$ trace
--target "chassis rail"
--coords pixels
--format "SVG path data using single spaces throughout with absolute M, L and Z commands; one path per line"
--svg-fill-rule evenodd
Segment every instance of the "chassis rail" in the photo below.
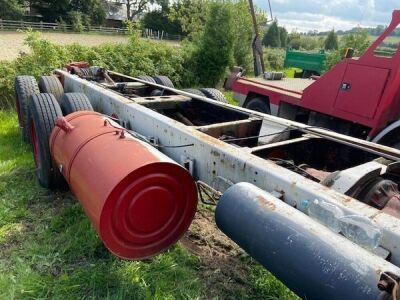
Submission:
M 344 215 L 361 216 L 367 219 L 383 233 L 379 248 L 387 254 L 373 250 L 369 250 L 372 259 L 381 261 L 387 270 L 376 269 L 373 287 L 369 285 L 370 292 L 362 295 L 375 295 L 382 276 L 386 271 L 400 277 L 400 219 L 350 196 L 344 192 L 339 192 L 340 188 L 330 187 L 279 164 L 264 152 L 279 147 L 289 147 L 289 152 L 304 143 L 327 143 L 336 147 L 343 147 L 348 151 L 358 151 L 355 157 L 361 156 L 370 157 L 362 162 L 370 167 L 369 162 L 375 165 L 378 157 L 386 158 L 385 162 L 379 161 L 380 174 L 388 173 L 396 170 L 400 159 L 400 151 L 392 148 L 338 134 L 334 132 L 271 116 L 222 103 L 200 96 L 113 72 L 107 72 L 113 80 L 131 84 L 133 88 L 146 87 L 156 88 L 164 91 L 164 96 L 140 96 L 118 92 L 99 82 L 82 79 L 63 70 L 57 70 L 56 74 L 61 78 L 66 92 L 78 92 L 86 94 L 95 110 L 103 114 L 117 118 L 122 126 L 152 140 L 163 153 L 188 169 L 194 178 L 211 186 L 222 194 L 234 183 L 247 182 L 280 199 L 285 207 L 293 207 L 307 215 L 309 211 L 303 202 L 316 200 L 328 203 L 339 209 Z M 202 111 L 208 109 L 215 110 L 220 120 L 201 119 Z M 348 161 L 342 171 L 348 169 L 365 171 L 362 163 Z M 187 117 L 174 118 L 178 112 L 189 112 L 194 111 L 193 116 L 200 116 L 200 120 Z M 349 245 L 352 253 L 366 253 L 363 249 L 353 241 Z M 335 280 L 335 267 L 325 269 L 332 275 L 328 280 Z M 301 288 L 292 286 L 302 297 Z M 315 234 L 323 235 L 326 228 Z M 346 257 L 351 261 L 358 265 L 352 257 Z M 315 253 L 315 259 L 322 258 Z M 332 243 L 332 250 L 337 247 Z M 293 137 L 293 131 L 298 135 Z M 234 135 L 227 138 L 227 134 Z

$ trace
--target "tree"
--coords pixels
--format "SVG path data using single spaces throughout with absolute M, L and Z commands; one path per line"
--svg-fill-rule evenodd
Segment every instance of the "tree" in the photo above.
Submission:
M 371 42 L 369 39 L 369 32 L 365 29 L 359 29 L 358 31 L 347 34 L 342 37 L 340 44 L 340 49 L 332 53 L 328 56 L 327 63 L 328 68 L 331 68 L 337 64 L 341 60 L 346 48 L 350 48 L 354 49 L 354 55 L 359 56 L 364 53 L 366 49 L 370 46 Z
M 160 6 L 162 12 L 167 12 L 169 10 L 169 6 L 170 2 L 169 0 L 158 0 L 154 1 Z
M 170 9 L 168 16 L 171 21 L 175 21 L 179 22 L 183 33 L 191 37 L 194 34 L 201 32 L 204 28 L 206 22 L 206 18 L 209 7 L 209 1 L 205 0 L 178 0 L 173 3 Z
M 23 12 L 22 5 L 21 1 L 15 0 L 0 0 L 0 18 L 3 19 L 13 19 L 11 20 L 17 19 L 21 19 L 23 15 Z
M 82 19 L 85 19 L 94 24 L 101 24 L 104 22 L 106 14 L 100 0 L 59 0 L 55 1 L 51 0 L 32 0 L 32 6 L 42 15 L 44 20 L 50 22 L 54 22 L 62 20 L 72 23 L 73 19 L 71 16 L 75 14 L 71 12 L 76 12 L 82 15 Z
M 330 31 L 325 41 L 325 50 L 337 50 L 339 46 L 338 39 L 338 37 L 334 30 L 333 30 L 331 31 Z
M 147 10 L 147 9 L 150 3 L 151 4 L 155 3 L 161 6 L 162 10 L 168 7 L 169 5 L 169 1 L 167 0 L 113 0 L 106 0 L 106 2 L 110 2 L 115 4 L 124 5 L 126 8 L 126 14 L 127 20 L 132 21 L 138 16 Z
M 358 56 L 364 53 L 367 48 L 371 45 L 371 40 L 370 42 L 368 31 L 364 29 L 360 29 L 356 32 L 345 35 L 342 39 L 342 45 L 343 51 L 347 48 L 353 48 L 355 51 L 354 55 Z
M 234 24 L 234 34 L 235 38 L 234 43 L 234 56 L 235 64 L 246 69 L 250 69 L 252 64 L 251 45 L 253 37 L 253 26 L 251 16 L 249 12 L 250 11 L 249 4 L 248 0 L 240 0 L 233 3 L 232 8 L 232 12 L 234 16 L 235 16 L 233 20 Z
M 100 0 L 70 0 L 71 4 L 72 10 L 75 11 L 82 13 L 84 16 L 83 15 L 84 20 L 86 16 L 90 17 L 88 21 L 94 24 L 100 24 L 104 23 L 106 17 L 106 13 L 102 5 Z
M 275 48 L 279 48 L 281 47 L 280 32 L 278 26 L 277 20 L 275 20 L 268 29 L 262 41 L 264 46 Z
M 279 31 L 280 37 L 281 46 L 282 48 L 286 48 L 287 47 L 288 39 L 288 33 L 286 29 L 287 28 L 282 27 L 279 27 Z
M 176 20 L 169 20 L 167 11 L 158 11 L 157 10 L 146 13 L 141 20 L 142 27 L 154 30 L 158 30 L 163 31 L 169 34 L 180 35 L 182 35 L 182 29 L 180 23 Z
M 248 0 L 227 0 L 223 1 L 216 1 L 224 3 L 226 9 L 229 9 L 234 17 L 232 26 L 234 34 L 234 63 L 247 69 L 251 68 L 251 45 L 253 34 L 253 28 L 251 16 L 249 12 L 249 5 Z M 187 36 L 190 40 L 197 41 L 205 30 L 206 18 L 211 8 L 212 1 L 206 0 L 178 0 L 172 2 L 172 5 L 170 6 L 168 15 L 169 19 L 175 23 L 180 25 L 182 33 Z M 264 20 L 264 16 L 257 14 L 260 19 Z
M 232 65 L 233 61 L 234 40 L 235 40 L 233 17 L 231 4 L 221 1 L 217 2 L 211 2 L 208 11 L 204 31 L 199 40 L 195 42 L 195 49 L 190 64 L 194 68 L 195 77 L 198 79 L 199 83 L 205 86 L 216 86 L 224 77 L 226 75 L 227 67 Z

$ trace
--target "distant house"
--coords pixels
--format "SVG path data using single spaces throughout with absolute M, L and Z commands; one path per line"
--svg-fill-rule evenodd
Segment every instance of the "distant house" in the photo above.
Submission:
M 109 27 L 121 27 L 123 22 L 127 20 L 128 19 L 127 15 L 127 11 L 126 4 L 122 3 L 118 1 L 103 1 L 103 5 L 105 9 L 107 15 L 106 16 L 106 26 Z M 136 21 L 145 13 L 141 13 L 141 14 L 136 15 L 134 21 Z
M 121 27 L 123 22 L 128 19 L 127 18 L 127 12 L 126 5 L 122 3 L 107 1 L 106 3 L 104 0 L 103 5 L 104 6 L 106 13 L 106 26 L 109 27 Z
M 41 21 L 43 17 L 42 15 L 35 10 L 32 6 L 32 1 L 24 1 L 24 19 L 28 21 Z
M 105 26 L 109 27 L 113 27 L 118 28 L 123 26 L 123 22 L 127 20 L 127 9 L 125 4 L 118 1 L 114 1 L 102 1 L 104 8 L 106 12 L 106 21 Z M 25 1 L 24 10 L 25 14 L 24 19 L 31 21 L 41 21 L 43 17 L 38 13 L 32 5 L 32 1 Z M 136 17 L 138 18 L 143 14 L 141 14 Z

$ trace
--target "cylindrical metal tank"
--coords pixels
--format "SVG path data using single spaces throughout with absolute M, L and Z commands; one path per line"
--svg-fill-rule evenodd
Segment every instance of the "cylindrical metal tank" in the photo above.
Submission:
M 304 299 L 377 299 L 388 294 L 379 290 L 378 285 L 382 274 L 386 272 L 400 276 L 400 269 L 381 258 L 371 253 L 328 229 L 310 218 L 306 215 L 268 193 L 249 183 L 240 183 L 231 187 L 224 193 L 219 202 L 216 211 L 216 224 L 222 231 L 296 293 Z
M 57 120 L 57 125 L 50 136 L 50 150 L 55 164 L 61 171 L 73 192 L 83 207 L 105 245 L 113 254 L 125 259 L 143 259 L 154 255 L 168 248 L 182 236 L 192 222 L 197 206 L 197 188 L 191 176 L 185 169 L 151 146 L 132 137 L 116 123 L 95 112 L 84 111 L 71 114 L 64 118 Z

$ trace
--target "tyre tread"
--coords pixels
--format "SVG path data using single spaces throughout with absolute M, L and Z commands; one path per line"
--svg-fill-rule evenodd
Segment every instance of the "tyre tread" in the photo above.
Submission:
M 158 84 L 171 88 L 175 88 L 174 84 L 173 83 L 169 77 L 160 75 L 156 75 L 158 76 L 154 76 L 153 78 L 157 84 Z
M 85 94 L 81 93 L 66 93 L 61 97 L 60 101 L 60 105 L 63 112 L 66 115 L 79 111 L 92 111 L 94 110 L 89 100 Z
M 65 186 L 65 182 L 61 174 L 56 167 L 54 167 L 50 152 L 49 144 L 49 140 L 51 133 L 55 126 L 55 122 L 57 118 L 62 116 L 61 108 L 53 95 L 43 93 L 41 94 L 33 95 L 30 103 L 31 117 L 35 125 L 39 141 L 39 147 L 42 164 L 42 168 L 37 169 L 38 180 L 42 187 L 54 189 L 55 188 L 61 188 Z
M 206 96 L 207 97 L 219 102 L 225 103 L 229 103 L 227 99 L 225 97 L 222 92 L 221 93 L 218 89 L 212 88 L 201 88 L 200 91 L 204 93 Z
M 39 86 L 41 93 L 45 93 L 52 94 L 58 102 L 64 93 L 64 89 L 61 83 L 57 77 L 58 76 L 52 75 L 50 76 L 42 76 L 39 81 Z
M 19 105 L 20 109 L 19 123 L 21 128 L 23 141 L 29 143 L 30 141 L 30 126 L 29 119 L 30 121 L 29 110 L 29 103 L 31 96 L 40 93 L 38 84 L 36 80 L 33 76 L 17 76 L 15 80 L 15 95 Z

